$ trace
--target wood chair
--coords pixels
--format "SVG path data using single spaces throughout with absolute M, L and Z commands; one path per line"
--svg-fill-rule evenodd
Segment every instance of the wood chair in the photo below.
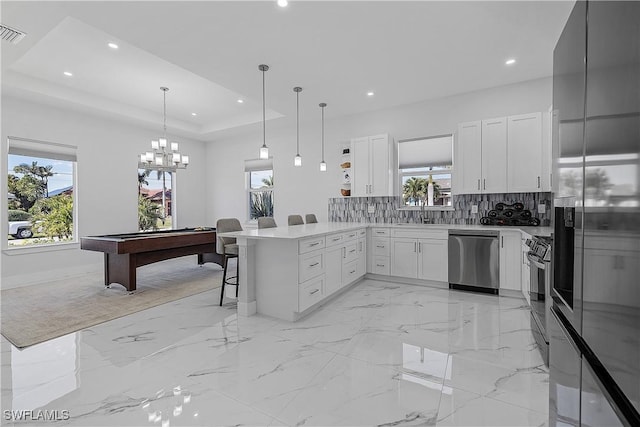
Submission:
M 232 258 L 238 258 L 239 249 L 235 238 L 218 236 L 221 233 L 239 231 L 243 230 L 239 220 L 235 218 L 224 218 L 218 220 L 216 224 L 217 241 L 216 244 L 216 252 L 223 256 L 223 276 L 220 299 L 220 307 L 223 302 L 225 285 L 229 284 L 236 286 L 236 299 L 238 296 L 239 283 L 238 272 L 238 264 L 236 260 L 236 275 L 231 277 L 227 277 L 228 264 L 228 260 Z

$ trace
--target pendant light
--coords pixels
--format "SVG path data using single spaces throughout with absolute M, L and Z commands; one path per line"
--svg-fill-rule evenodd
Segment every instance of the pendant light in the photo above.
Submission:
M 294 87 L 293 89 L 296 94 L 296 145 L 297 149 L 296 150 L 296 155 L 294 158 L 294 167 L 302 167 L 302 158 L 299 153 L 299 94 L 303 89 L 300 87 Z
M 269 70 L 269 66 L 264 64 L 260 64 L 258 68 L 262 73 L 262 99 L 263 121 L 263 144 L 260 149 L 259 159 L 268 159 L 269 155 L 269 150 L 266 144 L 266 121 L 265 98 L 265 72 Z
M 324 108 L 328 105 L 325 103 L 320 103 L 319 105 L 321 108 L 321 124 L 322 122 L 321 131 L 322 155 L 322 159 L 320 165 L 320 171 L 324 173 L 327 169 L 327 165 L 324 159 Z

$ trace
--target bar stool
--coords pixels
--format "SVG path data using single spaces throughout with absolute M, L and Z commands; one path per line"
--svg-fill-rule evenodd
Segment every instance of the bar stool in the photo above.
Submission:
M 273 217 L 259 217 L 258 220 L 258 229 L 272 228 L 276 228 L 278 226 L 277 225 Z
M 306 214 L 305 217 L 305 222 L 308 224 L 314 223 L 318 223 L 317 219 L 315 214 Z
M 289 215 L 288 218 L 288 224 L 289 226 L 296 225 L 302 225 L 305 223 L 304 222 L 301 215 Z
M 229 284 L 236 286 L 236 299 L 238 296 L 239 283 L 238 276 L 238 264 L 236 260 L 236 276 L 227 277 L 228 260 L 232 258 L 238 258 L 239 248 L 236 242 L 236 238 L 226 237 L 222 237 L 218 235 L 216 246 L 216 251 L 223 256 L 223 276 L 220 299 L 220 306 L 222 306 L 224 294 L 225 285 Z M 216 232 L 221 233 L 238 231 L 242 231 L 242 227 L 238 219 L 234 218 L 224 218 L 218 220 L 216 224 Z M 235 278 L 235 284 L 233 281 Z

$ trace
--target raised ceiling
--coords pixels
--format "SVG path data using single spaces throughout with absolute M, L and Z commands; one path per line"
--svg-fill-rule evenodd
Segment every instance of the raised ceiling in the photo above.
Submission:
M 268 118 L 295 115 L 294 86 L 302 86 L 301 111 L 317 110 L 318 102 L 328 102 L 327 118 L 337 117 L 533 79 L 551 75 L 553 49 L 574 2 L 542 1 L 538 2 L 326 1 L 290 1 L 288 8 L 280 8 L 270 1 L 164 1 L 104 2 L 82 1 L 54 2 L 2 2 L 2 23 L 28 33 L 17 46 L 2 42 L 2 93 L 151 125 L 160 123 L 162 108 L 161 85 L 172 88 L 167 95 L 168 125 L 174 132 L 205 141 L 214 139 L 217 131 L 249 125 L 261 121 L 261 75 L 256 66 L 264 62 L 272 68 L 266 73 Z M 512 57 L 518 60 L 514 66 L 505 66 L 505 60 Z M 109 49 L 107 42 L 118 43 L 118 50 Z M 75 73 L 72 78 L 62 75 L 65 70 Z M 365 96 L 368 91 L 376 92 L 374 97 Z

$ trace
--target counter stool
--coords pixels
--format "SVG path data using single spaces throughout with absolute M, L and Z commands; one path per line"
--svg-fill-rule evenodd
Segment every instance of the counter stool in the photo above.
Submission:
M 302 225 L 305 223 L 304 222 L 301 215 L 289 215 L 288 218 L 288 224 L 289 226 L 296 225 Z
M 276 228 L 278 226 L 277 225 L 273 217 L 259 217 L 258 220 L 258 229 L 272 228 Z
M 315 214 L 306 214 L 305 217 L 305 222 L 308 224 L 314 223 L 318 223 L 317 219 Z
M 220 306 L 222 306 L 224 295 L 225 284 L 228 284 L 236 286 L 236 299 L 238 296 L 239 283 L 238 276 L 238 264 L 236 260 L 236 275 L 231 277 L 227 277 L 228 260 L 232 258 L 238 258 L 239 248 L 236 242 L 236 238 L 226 237 L 222 237 L 218 235 L 216 245 L 216 251 L 223 256 L 223 276 L 220 299 Z M 242 231 L 242 227 L 238 219 L 234 218 L 226 218 L 222 219 L 219 219 L 216 224 L 216 232 L 221 233 L 238 231 Z

